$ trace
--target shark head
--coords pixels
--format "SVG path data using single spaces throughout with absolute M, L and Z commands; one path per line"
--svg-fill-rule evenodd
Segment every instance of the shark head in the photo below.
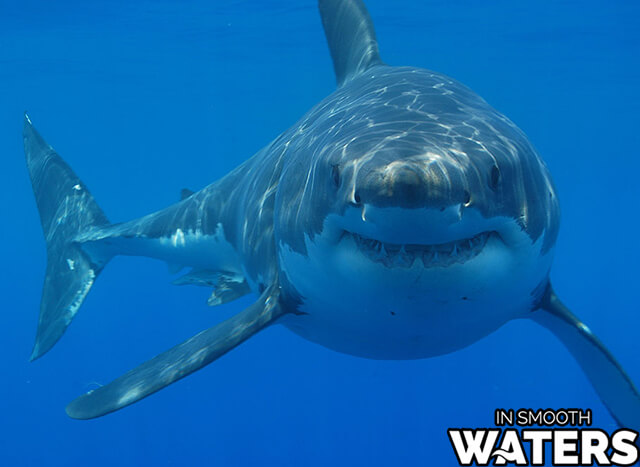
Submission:
M 399 340 L 417 336 L 418 341 L 438 341 L 439 345 L 419 345 L 408 352 L 417 356 L 447 351 L 468 344 L 521 313 L 530 310 L 547 279 L 559 221 L 559 209 L 549 172 L 522 131 L 469 89 L 445 76 L 419 69 L 376 66 L 347 83 L 308 114 L 289 136 L 285 134 L 279 144 L 294 154 L 283 171 L 276 202 L 276 233 L 282 274 L 301 297 L 302 309 L 315 319 L 346 317 L 341 327 L 351 328 L 349 314 L 367 314 L 369 332 L 378 337 L 394 338 L 393 322 L 403 322 L 395 334 Z M 442 321 L 468 327 L 453 338 L 436 325 Z M 368 346 L 361 342 L 353 354 Z

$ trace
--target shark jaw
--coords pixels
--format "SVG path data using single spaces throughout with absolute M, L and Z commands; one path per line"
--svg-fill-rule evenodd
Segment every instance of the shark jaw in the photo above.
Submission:
M 355 233 L 345 231 L 345 237 L 352 237 L 360 252 L 373 262 L 380 263 L 389 268 L 412 268 L 416 263 L 421 264 L 426 268 L 437 267 L 446 267 L 454 264 L 463 263 L 474 258 L 481 253 L 491 237 L 499 237 L 498 233 L 493 231 L 480 233 L 471 237 L 438 244 L 401 244 L 384 242 Z
M 371 262 L 390 269 L 443 268 L 463 264 L 474 259 L 483 252 L 489 242 L 496 248 L 516 248 L 523 243 L 521 228 L 511 220 L 503 217 L 490 219 L 486 219 L 477 211 L 468 208 L 465 213 L 459 204 L 445 209 L 415 209 L 385 208 L 379 209 L 369 206 L 348 209 L 341 215 L 331 215 L 327 217 L 322 234 L 329 242 L 333 238 L 337 249 L 343 241 L 349 243 L 348 249 L 354 245 L 359 254 Z
M 541 253 L 542 240 L 533 241 L 515 220 L 503 217 L 485 219 L 469 210 L 463 220 L 455 220 L 444 211 L 424 212 L 417 218 L 415 210 L 404 212 L 387 212 L 393 222 L 355 222 L 348 212 L 328 217 L 321 233 L 305 237 L 306 253 L 297 252 L 284 243 L 279 244 L 280 268 L 301 299 L 301 315 L 283 318 L 283 324 L 307 339 L 341 352 L 374 359 L 410 359 L 431 357 L 460 349 L 491 333 L 511 319 L 524 316 L 531 308 L 534 298 L 531 292 L 547 278 L 553 252 Z M 440 215 L 443 222 L 435 222 Z

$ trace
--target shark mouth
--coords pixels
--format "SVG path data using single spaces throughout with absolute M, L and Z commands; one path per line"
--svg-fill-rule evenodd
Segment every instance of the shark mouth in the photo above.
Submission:
M 418 259 L 426 267 L 445 267 L 459 263 L 463 263 L 477 256 L 483 249 L 490 238 L 499 236 L 496 232 L 484 232 L 472 237 L 441 244 L 398 244 L 388 243 L 366 237 L 347 231 L 347 235 L 352 237 L 361 252 L 372 261 L 382 264 L 387 267 L 411 268 Z

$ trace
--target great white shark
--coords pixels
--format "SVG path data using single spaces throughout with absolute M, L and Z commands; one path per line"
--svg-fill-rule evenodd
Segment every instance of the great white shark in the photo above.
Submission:
M 436 356 L 464 348 L 516 318 L 529 318 L 555 333 L 573 355 L 619 425 L 640 430 L 640 396 L 632 381 L 588 327 L 571 313 L 554 292 L 549 277 L 559 224 L 559 204 L 550 173 L 523 131 L 468 88 L 447 76 L 420 68 L 388 66 L 381 60 L 372 21 L 361 0 L 319 0 L 319 8 L 337 79 L 337 89 L 305 114 L 298 122 L 225 177 L 196 192 L 185 191 L 179 203 L 130 222 L 111 224 L 84 184 L 24 116 L 24 144 L 27 163 L 47 245 L 47 268 L 32 360 L 44 355 L 58 341 L 72 320 L 100 272 L 114 255 L 147 256 L 192 269 L 176 282 L 211 286 L 210 304 L 218 305 L 252 292 L 258 298 L 248 308 L 133 369 L 112 382 L 76 398 L 65 408 L 69 416 L 80 419 L 99 417 L 133 403 L 202 368 L 269 325 L 279 323 L 307 339 L 340 352 L 375 359 L 416 359 Z

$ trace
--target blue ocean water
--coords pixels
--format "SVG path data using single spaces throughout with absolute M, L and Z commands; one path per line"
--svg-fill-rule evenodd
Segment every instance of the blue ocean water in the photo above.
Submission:
M 314 1 L 257 0 L 96 2 L 0 1 L 0 151 L 4 165 L 0 173 L 1 258 L 0 279 L 4 310 L 1 314 L 0 466 L 139 465 L 456 465 L 446 428 L 491 426 L 495 408 L 591 407 L 596 426 L 612 432 L 616 425 L 565 348 L 546 331 L 529 322 L 513 322 L 467 349 L 440 358 L 408 362 L 370 361 L 336 353 L 305 341 L 277 325 L 258 335 L 207 368 L 125 410 L 91 421 L 70 420 L 64 412 L 65 403 L 249 305 L 251 296 L 220 308 L 206 307 L 207 289 L 170 286 L 173 277 L 162 263 L 140 258 L 116 258 L 104 271 L 66 335 L 48 355 L 29 364 L 45 267 L 44 244 L 23 156 L 22 113 L 27 109 L 35 125 L 85 182 L 112 221 L 128 220 L 176 202 L 182 187 L 198 189 L 220 177 L 254 153 L 335 88 L 333 70 Z M 551 169 L 559 193 L 563 215 L 552 280 L 564 302 L 592 328 L 635 380 L 639 382 L 637 289 L 640 250 L 636 248 L 640 125 L 640 3 L 629 1 L 467 1 L 368 0 L 383 58 L 388 64 L 420 66 L 448 74 L 471 87 L 526 132 Z

